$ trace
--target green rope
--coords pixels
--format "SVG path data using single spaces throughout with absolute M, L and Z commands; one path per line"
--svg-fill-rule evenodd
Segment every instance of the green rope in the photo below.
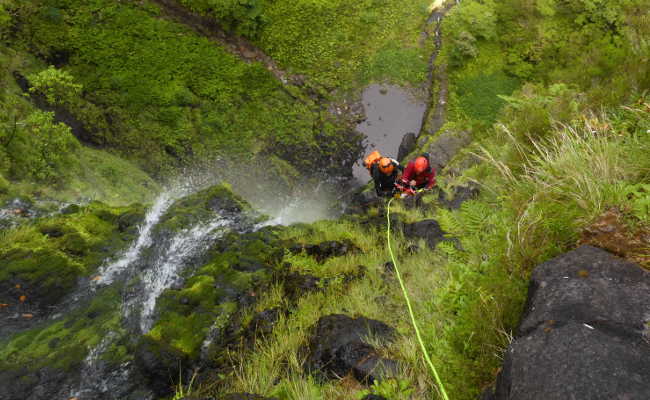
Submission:
M 394 197 L 388 202 L 387 209 L 387 239 L 389 252 L 395 269 L 396 275 L 400 284 L 408 309 L 412 324 L 425 359 L 433 373 L 440 391 L 445 400 L 450 400 L 445 390 L 442 382 L 429 356 L 421 337 L 407 291 L 399 271 L 398 265 L 390 244 L 391 239 L 390 230 L 391 232 L 390 215 L 390 207 Z

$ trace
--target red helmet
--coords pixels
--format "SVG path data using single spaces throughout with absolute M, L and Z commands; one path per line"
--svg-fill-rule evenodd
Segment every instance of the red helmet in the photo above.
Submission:
M 426 157 L 420 156 L 415 159 L 414 164 L 414 169 L 416 174 L 420 174 L 424 172 L 428 169 L 429 165 L 429 163 Z

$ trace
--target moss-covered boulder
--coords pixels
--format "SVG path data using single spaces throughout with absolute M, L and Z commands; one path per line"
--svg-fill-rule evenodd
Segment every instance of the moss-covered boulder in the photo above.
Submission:
M 8 230 L 0 237 L 0 302 L 12 306 L 23 304 L 42 310 L 55 304 L 76 286 L 78 277 L 91 275 L 104 259 L 115 254 L 121 250 L 134 238 L 137 226 L 144 217 L 144 210 L 142 206 L 135 206 L 127 208 L 112 208 L 100 203 L 94 202 L 73 212 L 35 220 L 30 224 Z
M 249 204 L 243 199 L 232 191 L 230 186 L 226 183 L 215 185 L 178 200 L 173 204 L 163 216 L 155 229 L 155 233 L 164 235 L 176 232 L 194 225 L 201 222 L 206 222 L 217 217 L 221 217 L 249 223 L 262 217 L 255 214 Z

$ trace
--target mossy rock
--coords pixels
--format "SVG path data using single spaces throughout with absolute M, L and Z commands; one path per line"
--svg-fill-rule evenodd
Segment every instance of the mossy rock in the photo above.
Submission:
M 219 184 L 200 191 L 176 201 L 163 216 L 155 229 L 157 233 L 172 233 L 191 226 L 202 221 L 206 221 L 219 215 L 225 217 L 239 217 L 254 216 L 253 210 L 244 199 L 233 193 L 229 185 L 225 184 Z
M 0 239 L 0 263 L 3 267 L 0 271 L 0 302 L 14 304 L 23 295 L 27 296 L 27 301 L 41 308 L 55 304 L 76 286 L 78 276 L 87 276 L 93 273 L 103 260 L 126 247 L 135 237 L 137 224 L 144 218 L 144 209 L 140 205 L 128 208 L 113 208 L 95 202 L 80 208 L 75 213 L 63 214 L 35 221 L 30 225 L 8 230 Z
M 32 329 L 18 334 L 0 343 L 0 371 L 9 371 L 21 368 L 26 368 L 32 371 L 45 367 L 50 367 L 65 371 L 77 371 L 90 349 L 96 345 L 105 337 L 108 332 L 120 332 L 120 299 L 119 292 L 115 289 L 109 288 L 99 293 L 89 305 L 71 313 L 67 317 L 44 326 Z
M 191 361 L 195 362 L 202 356 L 211 361 L 218 359 L 226 344 L 241 332 L 237 318 L 243 308 L 253 303 L 257 289 L 270 283 L 273 277 L 275 267 L 282 259 L 284 252 L 277 234 L 278 228 L 269 227 L 256 232 L 244 234 L 230 233 L 217 242 L 209 252 L 207 262 L 188 278 L 182 288 L 165 290 L 159 299 L 156 310 L 159 317 L 149 334 L 151 338 L 162 342 L 180 352 Z M 211 344 L 205 354 L 201 354 L 201 348 L 209 334 Z

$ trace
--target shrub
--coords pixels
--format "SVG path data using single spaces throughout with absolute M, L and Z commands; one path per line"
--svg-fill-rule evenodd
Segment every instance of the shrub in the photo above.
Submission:
M 32 87 L 28 90 L 32 93 L 40 93 L 44 95 L 47 101 L 51 104 L 63 104 L 70 103 L 81 93 L 83 86 L 74 82 L 74 78 L 66 71 L 58 69 L 53 66 L 50 67 L 38 73 L 32 74 L 28 77 Z

